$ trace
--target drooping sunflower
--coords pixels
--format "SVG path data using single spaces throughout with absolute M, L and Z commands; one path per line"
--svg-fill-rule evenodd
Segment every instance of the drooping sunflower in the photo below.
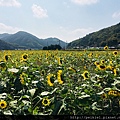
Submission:
M 104 50 L 108 50 L 108 46 L 106 46 L 105 45 Z
M 113 54 L 115 56 L 117 56 L 118 52 L 116 51 L 114 51 Z
M 0 103 L 0 108 L 3 109 L 7 107 L 7 102 L 3 100 L 1 100 Z
M 49 74 L 47 77 L 47 82 L 49 86 L 53 86 L 54 84 L 54 80 L 53 76 L 55 76 L 53 74 Z
M 57 59 L 58 60 L 58 64 L 61 65 L 62 65 L 62 60 L 59 56 Z
M 57 75 L 57 79 L 60 84 L 63 84 L 62 75 L 62 70 L 58 70 Z
M 117 76 L 117 72 L 116 68 L 113 69 L 114 75 L 115 76 Z
M 83 76 L 84 80 L 89 79 L 89 72 L 88 71 L 84 71 L 83 74 L 80 74 Z
M 8 61 L 9 57 L 9 55 L 5 54 L 4 56 L 4 60 L 5 62 Z
M 50 104 L 50 99 L 47 98 L 43 98 L 42 103 L 42 105 L 47 106 L 51 105 Z

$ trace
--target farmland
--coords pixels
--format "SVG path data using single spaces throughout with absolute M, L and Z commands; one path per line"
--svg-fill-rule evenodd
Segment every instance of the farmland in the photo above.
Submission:
M 10 50 L 0 51 L 0 114 L 9 115 L 120 115 L 120 51 L 114 50 L 116 51 L 110 51 L 106 46 L 103 51 L 89 51 L 85 50 L 81 51 L 62 51 L 56 50 L 52 51 L 34 50 Z

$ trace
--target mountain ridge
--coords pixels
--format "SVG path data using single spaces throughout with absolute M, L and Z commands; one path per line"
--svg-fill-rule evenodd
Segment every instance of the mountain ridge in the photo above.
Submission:
M 0 39 L 7 43 L 13 44 L 12 45 L 17 47 L 19 50 L 20 48 L 27 49 L 42 49 L 43 47 L 48 45 L 49 42 L 49 45 L 52 44 L 58 44 L 58 42 L 59 40 L 61 44 L 61 48 L 62 46 L 63 48 L 66 43 L 63 41 L 57 38 L 51 38 L 41 39 L 37 37 L 36 36 L 24 31 L 19 31 L 13 34 L 10 34 L 6 33 L 0 34 Z
M 70 49 L 75 48 L 79 48 L 94 47 L 103 47 L 107 45 L 107 46 L 114 47 L 119 47 L 120 41 L 120 23 L 117 23 L 117 24 L 101 29 L 95 32 L 93 32 L 89 34 L 88 34 L 82 38 L 77 39 L 67 44 L 69 45 L 66 47 Z

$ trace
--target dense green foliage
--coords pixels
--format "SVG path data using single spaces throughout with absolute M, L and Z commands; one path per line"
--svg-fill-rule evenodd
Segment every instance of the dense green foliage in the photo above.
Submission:
M 56 44 L 57 45 L 52 45 L 43 47 L 43 50 L 58 50 L 56 49 L 60 50 L 63 48 L 61 46 Z
M 79 47 L 84 48 L 88 46 L 91 47 L 103 47 L 107 45 L 107 46 L 112 47 L 118 47 L 118 46 L 120 43 L 120 23 L 115 25 L 114 25 L 100 30 L 96 32 L 91 33 L 82 38 L 76 40 L 68 44 L 68 48 Z
M 100 115 L 120 116 L 120 51 L 110 51 L 107 49 L 103 51 L 86 51 L 88 50 L 80 51 L 44 50 L 8 50 L 0 51 L 0 115 L 65 115 Z M 13 118 L 9 120 L 20 120 L 18 119 L 13 119 Z M 36 120 L 35 118 L 31 120 Z M 44 119 L 48 120 L 48 118 Z

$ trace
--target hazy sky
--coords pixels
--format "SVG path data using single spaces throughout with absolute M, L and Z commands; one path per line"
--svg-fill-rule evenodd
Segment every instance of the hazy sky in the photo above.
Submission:
M 114 25 L 120 22 L 120 0 L 0 0 L 0 34 L 3 33 L 15 33 L 19 31 L 25 31 L 30 33 L 40 38 L 56 37 L 64 41 L 69 42 L 82 37 L 92 32 L 100 30 L 100 29 Z

